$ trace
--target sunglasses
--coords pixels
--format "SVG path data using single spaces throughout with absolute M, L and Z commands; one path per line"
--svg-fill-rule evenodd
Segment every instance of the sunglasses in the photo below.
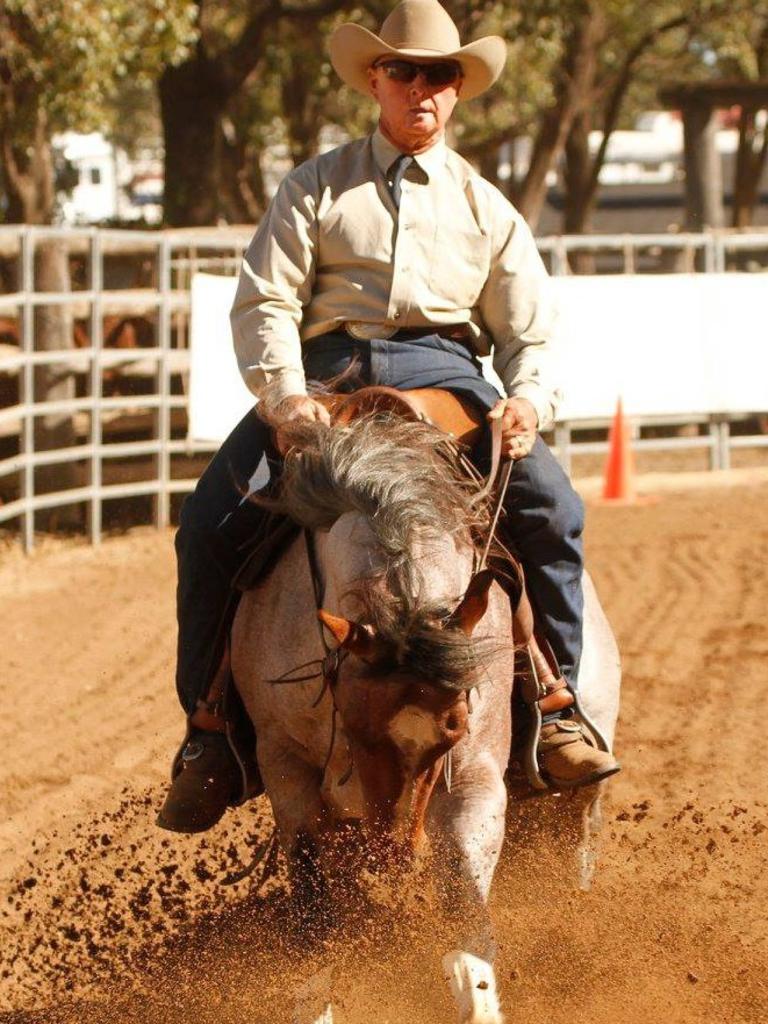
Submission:
M 423 64 L 406 60 L 394 59 L 377 62 L 373 68 L 381 68 L 389 79 L 408 84 L 415 81 L 419 74 L 423 74 L 427 85 L 435 87 L 446 86 L 457 82 L 462 76 L 462 68 L 457 62 L 449 61 Z

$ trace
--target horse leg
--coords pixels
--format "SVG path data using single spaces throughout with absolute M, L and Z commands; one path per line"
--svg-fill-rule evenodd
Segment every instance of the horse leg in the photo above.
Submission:
M 272 806 L 281 846 L 287 857 L 292 888 L 292 905 L 294 932 L 304 947 L 321 954 L 330 923 L 330 907 L 326 882 L 322 868 L 319 829 L 323 813 L 318 773 L 279 742 L 260 733 L 258 751 L 259 762 L 268 795 Z M 292 1024 L 332 1024 L 333 1016 L 331 999 L 332 971 L 327 966 L 309 974 L 295 991 Z
M 307 830 L 299 830 L 294 833 L 289 850 L 288 861 L 293 890 L 294 926 L 302 941 L 308 944 L 322 956 L 324 942 L 329 928 L 330 908 L 326 883 L 321 864 L 321 848 L 316 835 Z M 332 996 L 333 980 L 333 969 L 327 963 L 311 973 L 298 987 L 294 996 L 293 1024 L 333 1024 Z
M 443 971 L 456 1003 L 461 1024 L 501 1024 L 503 1019 L 499 1005 L 493 964 L 495 945 L 487 903 L 491 884 L 504 838 L 506 792 L 501 771 L 489 756 L 473 766 L 463 766 L 462 778 L 456 779 L 451 793 L 441 792 L 435 795 L 433 808 L 436 842 L 440 844 L 440 890 L 444 900 L 446 915 L 456 930 L 458 946 L 443 957 Z

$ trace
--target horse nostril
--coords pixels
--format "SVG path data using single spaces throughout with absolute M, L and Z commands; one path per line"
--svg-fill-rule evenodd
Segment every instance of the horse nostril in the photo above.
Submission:
M 446 725 L 447 729 L 452 731 L 456 729 L 458 725 L 458 720 L 455 714 L 450 714 L 446 721 Z

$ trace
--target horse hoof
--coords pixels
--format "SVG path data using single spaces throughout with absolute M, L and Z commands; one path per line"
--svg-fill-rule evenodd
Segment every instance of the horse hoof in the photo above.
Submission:
M 300 986 L 296 994 L 294 1005 L 293 1024 L 333 1024 L 333 1013 L 330 998 L 330 993 L 332 982 L 332 970 L 327 967 L 319 971 Z
M 444 956 L 442 962 L 445 979 L 449 984 L 459 1012 L 460 1024 L 503 1024 L 503 1016 L 500 1010 L 493 967 L 489 962 L 464 951 L 452 951 Z

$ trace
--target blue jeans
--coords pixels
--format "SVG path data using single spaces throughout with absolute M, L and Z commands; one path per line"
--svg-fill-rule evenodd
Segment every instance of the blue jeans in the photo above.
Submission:
M 228 584 L 244 559 L 240 546 L 252 535 L 263 512 L 241 498 L 249 484 L 259 490 L 279 471 L 279 459 L 272 447 L 268 428 L 251 412 L 238 424 L 212 460 L 182 508 L 176 540 L 178 563 L 177 611 L 179 627 L 176 689 L 187 713 L 205 693 L 221 654 L 220 623 L 234 613 L 236 597 Z M 528 590 L 562 670 L 573 686 L 576 682 L 582 642 L 583 597 L 581 588 L 583 504 L 540 436 L 529 455 L 515 463 L 505 501 L 517 547 L 525 569 Z M 341 386 L 349 390 L 371 383 L 403 389 L 442 387 L 472 401 L 489 410 L 500 396 L 482 376 L 480 363 L 463 344 L 432 334 L 414 341 L 356 341 L 344 333 L 331 333 L 308 342 L 303 353 L 307 380 L 326 380 L 352 368 L 352 374 Z M 487 437 L 478 444 L 471 458 L 482 469 L 488 458 Z

